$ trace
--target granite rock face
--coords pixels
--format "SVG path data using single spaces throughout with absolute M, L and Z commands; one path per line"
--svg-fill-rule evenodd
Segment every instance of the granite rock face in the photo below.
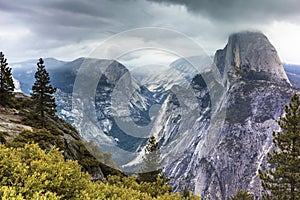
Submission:
M 230 80 L 234 80 L 243 76 L 250 79 L 252 78 L 256 79 L 260 79 L 289 84 L 289 80 L 285 72 L 276 50 L 273 46 L 269 41 L 265 35 L 259 32 L 242 32 L 240 33 L 232 34 L 229 38 L 228 42 L 225 48 L 216 52 L 214 61 L 221 73 L 224 77 L 224 81 L 229 79 Z M 236 74 L 236 70 L 240 70 L 240 74 Z
M 215 96 L 214 89 L 208 89 L 206 82 L 208 74 L 200 74 L 194 77 L 190 87 L 194 93 L 194 98 L 184 94 L 186 100 L 174 101 L 180 92 L 170 95 L 164 104 L 152 133 L 158 137 L 164 151 L 163 160 L 167 160 L 165 168 L 166 173 L 172 178 L 171 182 L 175 190 L 181 190 L 186 187 L 205 198 L 212 199 L 227 199 L 233 194 L 242 189 L 248 190 L 260 198 L 262 190 L 257 170 L 266 166 L 266 154 L 273 148 L 272 139 L 272 131 L 279 129 L 276 121 L 283 112 L 283 106 L 288 103 L 293 93 L 300 92 L 292 88 L 274 47 L 262 33 L 250 32 L 244 32 L 231 35 L 225 48 L 216 52 L 214 64 L 219 69 L 221 76 L 221 83 L 225 89 L 218 102 L 212 102 L 212 96 Z M 181 154 L 174 160 L 170 160 L 171 155 Z M 215 104 L 215 108 L 211 107 Z

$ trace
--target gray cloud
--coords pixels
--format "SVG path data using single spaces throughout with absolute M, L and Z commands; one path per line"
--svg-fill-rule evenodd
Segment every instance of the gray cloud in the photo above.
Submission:
M 2 51 L 7 50 L 9 55 L 15 48 L 14 58 L 22 60 L 21 56 L 26 57 L 24 54 L 15 54 L 19 50 L 30 49 L 31 53 L 36 50 L 36 54 L 43 52 L 47 56 L 51 53 L 51 49 L 77 45 L 84 48 L 92 39 L 96 43 L 114 34 L 131 28 L 135 28 L 141 26 L 147 22 L 148 15 L 139 9 L 145 2 L 138 3 L 134 2 L 111 1 L 107 0 L 97 1 L 62 1 L 58 0 L 50 1 L 40 1 L 30 0 L 25 2 L 19 0 L 15 1 L 0 1 L 0 13 L 1 17 L 0 26 L 10 28 L 6 30 L 8 36 L 10 36 L 10 32 L 14 33 L 19 32 L 17 36 L 13 38 L 7 37 L 0 30 L 0 41 L 2 41 L 3 47 Z M 64 54 L 72 55 L 72 52 Z M 133 10 L 128 9 L 129 7 Z
M 174 4 L 183 5 L 190 11 L 196 14 L 200 14 L 208 17 L 214 20 L 219 21 L 253 21 L 262 23 L 263 22 L 268 22 L 271 20 L 279 20 L 290 19 L 296 16 L 298 17 L 300 14 L 299 9 L 300 5 L 300 1 L 296 0 L 189 0 L 185 1 L 179 0 L 148 0 L 151 1 L 161 3 L 168 5 Z
M 190 37 L 200 44 L 210 55 L 217 49 L 223 47 L 229 34 L 240 30 L 253 29 L 267 30 L 273 21 L 284 21 L 299 24 L 299 14 L 300 1 L 296 0 L 226 0 L 191 0 L 187 1 L 173 0 L 89 0 L 85 1 L 77 0 L 57 0 L 45 1 L 29 0 L 25 2 L 21 0 L 5 1 L 0 0 L 0 12 L 1 18 L 0 27 L 5 27 L 0 32 L 1 51 L 5 52 L 9 58 L 16 60 L 29 59 L 33 57 L 52 56 L 62 59 L 70 59 L 81 56 L 88 56 L 88 52 L 92 50 L 98 43 L 115 34 L 130 29 L 151 26 L 169 28 L 183 33 Z M 172 43 L 173 38 L 158 36 Z

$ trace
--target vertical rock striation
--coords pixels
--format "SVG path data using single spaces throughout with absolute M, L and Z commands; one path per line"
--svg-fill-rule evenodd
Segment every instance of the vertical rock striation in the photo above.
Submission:
M 153 131 L 159 138 L 163 147 L 169 148 L 166 155 L 176 154 L 181 149 L 184 153 L 174 161 L 166 166 L 166 173 L 171 177 L 174 188 L 178 190 L 187 187 L 203 197 L 210 199 L 227 199 L 231 195 L 242 189 L 248 190 L 257 196 L 261 196 L 261 188 L 257 170 L 265 167 L 266 153 L 272 149 L 272 131 L 280 129 L 275 121 L 283 112 L 283 106 L 288 103 L 292 94 L 299 91 L 292 88 L 275 49 L 264 34 L 256 32 L 242 32 L 231 35 L 225 48 L 216 52 L 214 62 L 220 72 L 226 91 L 219 103 L 219 114 L 226 112 L 225 120 L 219 125 L 218 120 L 214 120 L 211 111 L 212 102 L 210 102 L 213 91 L 207 88 L 202 78 L 208 74 L 197 75 L 193 80 L 191 85 L 199 107 L 198 112 L 179 118 L 180 113 L 185 113 L 185 105 L 176 104 L 176 95 L 170 95 L 163 106 L 164 110 L 161 111 Z M 187 141 L 181 142 L 182 138 L 175 136 L 183 134 L 189 137 Z M 189 107 L 195 107 L 191 101 Z M 186 99 L 191 99 L 188 95 Z M 178 145 L 169 145 L 174 143 Z

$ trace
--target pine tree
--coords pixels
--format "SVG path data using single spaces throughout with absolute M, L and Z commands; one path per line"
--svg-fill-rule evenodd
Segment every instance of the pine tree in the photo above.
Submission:
M 230 200 L 255 200 L 255 199 L 254 195 L 245 190 L 239 190 L 236 194 L 230 197 Z
M 35 110 L 39 116 L 40 118 L 42 127 L 46 126 L 45 125 L 45 116 L 46 114 L 50 116 L 55 116 L 56 108 L 56 106 L 55 99 L 53 95 L 56 91 L 56 88 L 52 87 L 50 84 L 50 77 L 48 72 L 46 71 L 43 59 L 41 58 L 40 58 L 38 63 L 37 64 L 37 70 L 35 74 L 35 78 L 36 80 L 33 86 L 32 87 L 32 98 L 35 106 Z
M 193 198 L 193 193 L 189 190 L 187 189 L 189 188 L 185 187 L 182 193 L 182 195 L 185 199 L 190 200 L 191 198 L 192 196 Z
M 3 105 L 7 105 L 13 96 L 14 86 L 11 70 L 8 66 L 7 60 L 2 52 L 0 52 L 0 104 Z
M 139 177 L 141 181 L 150 182 L 155 182 L 158 176 L 159 177 L 160 176 L 162 171 L 160 168 L 160 163 L 161 165 L 160 158 L 160 152 L 159 145 L 154 136 L 151 136 L 145 148 L 145 154 L 143 158 L 144 164 L 141 171 L 143 172 L 139 174 Z
M 282 132 L 273 132 L 273 141 L 276 147 L 276 148 L 273 152 L 268 154 L 268 161 L 272 168 L 264 172 L 260 171 L 259 172 L 262 183 L 263 188 L 268 191 L 268 194 L 264 195 L 263 199 L 276 199 L 293 200 L 300 199 L 300 100 L 299 96 L 295 94 L 291 99 L 291 103 L 285 106 L 285 115 L 281 116 L 278 122 Z

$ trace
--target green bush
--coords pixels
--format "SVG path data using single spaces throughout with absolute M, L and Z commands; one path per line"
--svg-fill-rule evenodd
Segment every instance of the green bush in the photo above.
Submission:
M 75 161 L 67 161 L 65 162 L 61 152 L 57 149 L 52 148 L 48 154 L 45 154 L 44 150 L 40 149 L 37 144 L 25 144 L 24 147 L 18 148 L 8 148 L 3 145 L 0 145 L 0 185 L 2 193 L 13 194 L 14 192 L 17 196 L 21 196 L 26 199 L 31 199 L 38 193 L 46 194 L 48 191 L 48 195 L 56 194 L 59 197 L 66 199 L 73 199 L 80 194 L 80 191 L 85 189 L 89 183 L 89 174 L 81 172 L 81 168 Z
M 96 170 L 99 166 L 100 167 L 105 177 L 109 175 L 125 176 L 118 170 L 118 167 L 112 160 L 111 154 L 102 152 L 100 148 L 91 142 L 85 142 L 81 140 L 73 140 L 72 142 L 78 147 L 81 156 L 78 159 L 78 163 L 81 165 L 91 173 L 92 173 L 95 168 Z
M 0 142 L 1 144 L 5 144 L 6 142 L 6 138 L 4 137 L 8 136 L 8 133 L 4 132 L 1 132 L 0 130 Z
M 136 199 L 147 200 L 153 199 L 160 200 L 176 200 L 185 199 L 178 193 L 172 194 L 168 191 L 170 186 L 160 187 L 160 183 L 159 179 L 156 183 L 137 183 L 137 176 L 127 177 L 122 178 L 115 176 L 109 177 L 106 183 L 102 182 L 91 182 L 88 174 L 81 171 L 81 166 L 75 161 L 64 161 L 62 154 L 57 148 L 52 148 L 47 154 L 36 144 L 25 144 L 24 147 L 13 148 L 9 148 L 4 145 L 0 144 L 0 195 L 4 200 L 9 199 L 21 200 L 25 199 L 54 200 L 61 199 L 92 200 L 96 199 L 100 200 L 109 199 L 113 200 L 117 199 L 128 200 Z M 199 197 L 193 196 L 188 199 L 199 199 Z M 155 191 L 156 197 L 151 194 Z
M 7 144 L 8 146 L 13 147 L 23 147 L 28 143 L 32 143 L 32 142 L 36 143 L 43 149 L 49 149 L 53 146 L 55 146 L 63 150 L 64 146 L 63 140 L 58 136 L 54 135 L 49 131 L 45 129 L 36 129 L 32 131 L 28 130 L 26 130 L 22 131 L 11 143 Z
M 230 200 L 255 200 L 255 199 L 254 195 L 245 190 L 239 190 L 236 194 L 230 197 Z

